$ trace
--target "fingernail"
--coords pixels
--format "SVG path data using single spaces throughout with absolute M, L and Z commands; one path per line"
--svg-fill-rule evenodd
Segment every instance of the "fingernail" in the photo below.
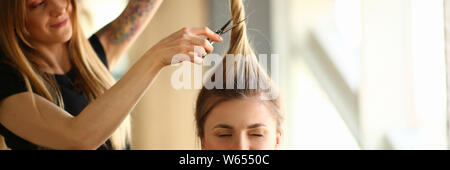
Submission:
M 218 39 L 221 41 L 223 41 L 223 38 L 220 36 L 218 36 Z

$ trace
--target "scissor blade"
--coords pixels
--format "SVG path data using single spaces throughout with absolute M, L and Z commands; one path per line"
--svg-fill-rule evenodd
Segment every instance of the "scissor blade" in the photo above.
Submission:
M 219 34 L 223 32 L 223 30 L 224 30 L 229 26 L 232 21 L 232 19 L 230 19 L 226 24 L 219 29 L 216 33 L 220 33 Z
M 243 20 L 238 22 L 238 23 L 235 24 L 231 27 L 225 30 L 223 30 L 222 34 L 223 34 L 233 29 L 238 26 L 240 25 L 238 24 L 240 24 L 246 20 L 248 18 L 243 19 Z

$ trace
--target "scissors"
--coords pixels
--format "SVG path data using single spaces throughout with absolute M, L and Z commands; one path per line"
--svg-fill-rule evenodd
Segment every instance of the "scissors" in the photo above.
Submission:
M 222 35 L 230 31 L 246 20 L 247 18 L 244 19 L 238 22 L 232 26 L 228 28 L 227 27 L 231 24 L 232 20 L 233 19 L 231 19 L 223 25 L 220 29 L 215 32 L 217 34 L 221 36 Z M 213 42 L 212 40 L 208 38 L 207 40 L 211 43 L 212 46 L 214 44 L 214 40 Z M 206 53 L 202 56 L 204 57 L 208 54 Z

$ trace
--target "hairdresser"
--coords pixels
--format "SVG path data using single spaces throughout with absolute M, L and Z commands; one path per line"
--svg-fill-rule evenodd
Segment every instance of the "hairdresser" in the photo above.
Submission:
M 11 149 L 27 150 L 42 149 L 129 149 L 129 114 L 152 83 L 161 70 L 171 62 L 173 56 L 180 53 L 190 55 L 190 62 L 201 63 L 203 58 L 194 54 L 194 46 L 200 46 L 202 51 L 209 53 L 214 49 L 204 36 L 214 41 L 223 41 L 219 36 L 207 28 L 184 28 L 162 40 L 145 53 L 141 57 L 119 81 L 115 82 L 110 73 L 120 59 L 142 32 L 157 11 L 163 0 L 130 0 L 122 14 L 116 19 L 89 38 L 83 36 L 77 16 L 77 0 L 0 0 L 0 139 Z

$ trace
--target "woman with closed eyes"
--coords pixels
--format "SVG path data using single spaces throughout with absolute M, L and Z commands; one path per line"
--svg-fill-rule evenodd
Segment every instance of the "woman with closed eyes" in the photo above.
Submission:
M 266 73 L 259 64 L 254 52 L 249 43 L 244 22 L 232 30 L 230 44 L 230 48 L 227 53 L 235 57 L 242 57 L 241 59 L 233 58 L 231 60 L 223 59 L 222 62 L 223 67 L 218 67 L 215 73 L 222 72 L 223 78 L 217 77 L 216 73 L 208 77 L 214 81 L 221 81 L 223 89 L 215 87 L 211 89 L 203 87 L 198 96 L 195 115 L 198 136 L 201 141 L 201 148 L 207 150 L 273 150 L 278 148 L 280 144 L 282 132 L 281 125 L 283 118 L 280 107 L 280 102 L 278 96 L 270 97 L 272 92 L 277 90 Z M 245 13 L 242 0 L 230 0 L 233 23 L 237 23 L 245 18 Z M 237 81 L 238 77 L 243 77 L 243 86 L 239 88 Z M 228 88 L 229 81 L 233 81 L 232 88 Z M 258 79 L 256 86 L 252 86 L 253 81 Z M 226 74 L 230 71 L 235 74 Z M 227 63 L 227 61 L 235 61 L 232 63 Z M 241 69 L 236 68 L 241 65 Z

